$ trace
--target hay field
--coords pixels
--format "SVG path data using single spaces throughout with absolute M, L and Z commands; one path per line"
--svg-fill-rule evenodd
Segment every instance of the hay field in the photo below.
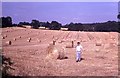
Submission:
M 2 49 L 2 54 L 6 56 L 6 57 L 10 57 L 14 64 L 11 67 L 15 70 L 11 70 L 7 71 L 11 74 L 15 76 L 117 76 L 118 74 L 118 33 L 116 32 L 88 32 L 68 31 L 48 30 L 43 30 L 37 29 L 39 30 L 34 29 L 30 29 L 15 27 L 11 27 L 13 28 L 2 28 L 2 46 L 1 46 L 3 50 Z M 49 55 L 47 49 L 50 43 L 51 44 L 53 41 L 54 39 L 56 42 L 56 46 L 60 45 L 58 48 L 61 46 L 65 48 L 65 54 L 67 57 L 67 59 L 64 59 L 60 60 L 55 58 L 49 57 L 47 56 Z M 84 50 L 82 53 L 82 59 L 84 59 L 80 62 L 76 62 L 75 53 L 75 48 L 77 41 L 81 41 L 81 45 L 83 46 Z M 70 47 L 66 48 L 67 44 L 68 46 L 70 45 L 71 47 L 71 41 L 75 42 L 74 43 L 74 47 L 72 48 Z M 11 41 L 11 45 L 10 46 L 9 41 Z M 55 55 L 53 54 L 53 56 L 57 56 Z

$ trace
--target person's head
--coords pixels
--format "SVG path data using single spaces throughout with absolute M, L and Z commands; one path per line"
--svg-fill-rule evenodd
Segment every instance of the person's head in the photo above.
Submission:
M 77 45 L 80 45 L 80 42 L 77 42 Z

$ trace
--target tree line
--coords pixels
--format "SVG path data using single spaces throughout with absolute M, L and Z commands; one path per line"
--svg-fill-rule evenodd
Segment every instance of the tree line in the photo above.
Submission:
M 19 22 L 19 24 L 13 24 L 12 22 L 12 18 L 9 16 L 5 17 L 1 17 L 0 20 L 1 21 L 0 24 L 2 28 L 7 27 L 15 27 L 13 26 L 23 27 L 23 25 L 27 25 L 32 27 L 30 28 L 39 29 L 39 27 L 43 27 L 47 28 L 51 30 L 60 30 L 62 28 L 68 28 L 68 31 L 93 31 L 106 32 L 110 32 L 111 31 L 116 32 L 120 32 L 120 21 L 118 21 L 119 22 L 113 21 L 109 21 L 101 23 L 91 23 L 87 24 L 77 23 L 72 23 L 72 22 L 69 24 L 63 25 L 60 23 L 56 21 L 48 22 L 49 21 L 45 22 L 40 22 L 40 21 L 35 19 L 30 22 L 32 23 L 26 22 Z M 120 20 L 120 12 L 117 17 L 119 20 Z
M 14 27 L 15 26 L 19 27 L 23 27 L 23 25 L 28 25 L 32 27 L 30 28 L 38 29 L 39 27 L 43 27 L 48 28 L 52 30 L 60 30 L 62 26 L 62 24 L 60 24 L 60 23 L 56 21 L 52 21 L 51 23 L 47 22 L 39 22 L 39 21 L 34 19 L 34 20 L 31 21 L 31 23 L 27 22 L 19 22 L 19 24 L 13 24 L 12 22 L 12 18 L 9 16 L 5 17 L 1 17 L 0 20 L 0 27 L 4 28 L 7 27 Z

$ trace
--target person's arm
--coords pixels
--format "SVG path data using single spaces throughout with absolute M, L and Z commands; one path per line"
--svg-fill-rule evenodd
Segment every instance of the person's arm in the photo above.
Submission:
M 83 47 L 81 45 L 81 49 L 83 52 Z

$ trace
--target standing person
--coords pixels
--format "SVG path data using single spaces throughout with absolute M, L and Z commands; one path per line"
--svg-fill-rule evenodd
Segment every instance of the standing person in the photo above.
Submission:
M 81 55 L 83 47 L 81 46 L 80 42 L 77 42 L 76 51 L 76 62 L 80 62 L 81 60 Z

